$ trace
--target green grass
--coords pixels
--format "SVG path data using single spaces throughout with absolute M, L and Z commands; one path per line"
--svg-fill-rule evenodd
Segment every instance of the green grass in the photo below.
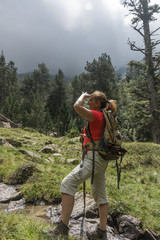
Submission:
M 43 220 L 29 217 L 25 214 L 20 213 L 14 214 L 16 213 L 9 214 L 11 213 L 6 213 L 0 212 L 0 240 L 45 240 L 50 239 L 41 231 L 51 229 L 51 227 L 54 227 L 48 224 Z M 69 240 L 74 240 L 74 238 L 70 237 Z M 60 236 L 57 240 L 61 240 Z
M 159 160 L 160 152 L 160 145 L 155 144 L 151 143 L 128 143 L 124 144 L 128 152 L 124 158 L 122 164 L 122 169 L 120 187 L 117 191 L 116 185 L 116 181 L 117 181 L 115 172 L 114 163 L 112 162 L 109 167 L 106 173 L 106 179 L 107 189 L 109 197 L 110 203 L 110 212 L 114 213 L 125 214 L 130 214 L 136 217 L 142 221 L 143 227 L 151 229 L 160 233 L 160 220 L 159 216 L 160 208 L 160 164 Z
M 33 174 L 25 183 L 21 185 L 20 190 L 23 194 L 27 202 L 35 202 L 39 200 L 44 200 L 50 203 L 57 203 L 61 201 L 61 196 L 59 192 L 60 184 L 62 180 L 76 165 L 66 163 L 67 159 L 75 158 L 81 160 L 81 145 L 78 141 L 74 141 L 67 137 L 55 138 L 43 135 L 34 131 L 31 132 L 20 129 L 8 129 L 0 128 L 1 137 L 6 138 L 10 138 L 22 142 L 22 147 L 17 148 L 14 150 L 0 145 L 0 178 L 3 182 L 10 183 L 12 176 L 16 176 L 24 165 L 33 165 L 36 169 Z M 110 204 L 110 214 L 130 214 L 136 217 L 142 221 L 143 227 L 154 231 L 160 235 L 160 220 L 159 216 L 160 208 L 160 203 L 159 199 L 160 193 L 160 145 L 152 143 L 136 143 L 124 143 L 123 145 L 128 151 L 123 160 L 120 187 L 119 191 L 117 188 L 117 178 L 115 162 L 110 162 L 106 174 L 106 181 L 107 193 Z M 55 157 L 51 154 L 45 154 L 38 151 L 43 148 L 48 140 L 50 140 L 60 148 L 62 149 L 62 157 Z M 21 153 L 18 149 L 25 149 L 41 155 L 41 158 L 32 158 Z M 17 224 L 21 225 L 21 221 L 19 219 L 24 216 L 14 215 L 15 223 L 17 220 Z M 32 239 L 27 236 L 22 237 L 17 237 L 7 238 L 5 234 L 5 239 Z M 87 193 L 90 193 L 90 180 L 88 180 L 86 186 Z M 3 216 L 7 225 L 12 215 Z M 37 235 L 42 227 L 34 220 L 38 230 Z M 55 163 L 46 161 L 49 157 L 53 159 Z M 28 145 L 27 142 L 33 142 L 33 141 L 37 143 L 34 145 Z M 80 185 L 78 190 L 82 191 L 82 185 Z M 40 237 L 34 239 L 43 239 L 40 234 Z M 27 217 L 26 215 L 26 221 L 30 221 Z

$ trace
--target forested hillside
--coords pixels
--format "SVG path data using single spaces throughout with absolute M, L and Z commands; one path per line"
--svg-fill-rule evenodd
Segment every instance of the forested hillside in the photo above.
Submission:
M 81 93 L 86 91 L 90 93 L 96 90 L 104 91 L 109 99 L 115 99 L 118 104 L 118 112 L 117 114 L 121 122 L 120 126 L 122 133 L 127 139 L 141 141 L 152 141 L 152 130 L 151 126 L 152 122 L 152 117 L 149 108 L 149 100 L 146 96 L 147 92 L 144 75 L 145 75 L 145 71 L 135 67 L 128 67 L 126 77 L 122 79 L 120 75 L 117 74 L 112 64 L 110 56 L 103 54 L 96 60 L 94 59 L 91 63 L 87 62 L 85 68 L 85 72 L 75 77 L 70 81 L 65 81 L 63 72 L 60 68 L 54 78 L 51 78 L 47 66 L 43 63 L 38 65 L 37 69 L 34 70 L 33 73 L 18 79 L 17 70 L 13 61 L 6 63 L 3 51 L 0 56 L 0 113 L 4 115 L 13 121 L 20 124 L 23 128 L 25 127 L 34 128 L 47 134 L 52 133 L 59 136 L 69 133 L 73 135 L 73 136 L 79 134 L 80 129 L 84 126 L 85 122 L 74 112 L 73 107 L 74 103 Z M 158 91 L 160 91 L 160 87 L 159 85 Z

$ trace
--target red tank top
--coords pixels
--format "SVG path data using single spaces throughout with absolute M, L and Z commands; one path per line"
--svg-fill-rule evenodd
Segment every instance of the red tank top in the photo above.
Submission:
M 93 121 L 89 121 L 90 133 L 94 141 L 99 141 L 100 139 L 101 134 L 103 130 L 104 124 L 104 117 L 102 112 L 98 111 L 91 110 L 93 114 L 94 119 Z M 87 142 L 90 142 L 90 139 L 86 136 L 84 139 L 83 145 L 84 147 Z M 86 126 L 84 129 L 84 133 L 86 134 Z

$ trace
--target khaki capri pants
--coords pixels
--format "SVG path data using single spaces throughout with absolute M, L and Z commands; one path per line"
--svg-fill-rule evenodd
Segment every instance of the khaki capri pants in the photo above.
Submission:
M 79 185 L 91 177 L 92 173 L 92 161 L 93 163 L 92 151 L 87 151 L 85 155 L 84 162 L 81 175 L 79 174 L 80 164 L 73 169 L 63 180 L 61 184 L 60 191 L 62 193 L 68 194 L 72 196 L 74 196 L 77 190 L 78 185 Z M 108 164 L 108 161 L 103 159 L 96 150 L 95 152 L 95 162 L 94 177 L 93 184 L 91 184 L 91 189 L 93 197 L 98 206 L 101 204 L 109 203 L 106 195 L 105 176 L 105 172 Z

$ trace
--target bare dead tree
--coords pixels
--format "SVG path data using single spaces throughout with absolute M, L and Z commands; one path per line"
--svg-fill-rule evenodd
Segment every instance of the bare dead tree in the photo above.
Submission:
M 150 29 L 150 23 L 157 20 L 153 15 L 160 12 L 160 6 L 157 4 L 149 5 L 150 1 L 148 0 L 125 0 L 123 3 L 124 7 L 129 7 L 129 13 L 133 15 L 131 22 L 132 28 L 136 31 L 143 37 L 144 47 L 138 47 L 135 41 L 128 40 L 131 50 L 140 52 L 144 54 L 144 58 L 146 73 L 146 77 L 148 86 L 149 100 L 150 111 L 152 118 L 152 135 L 154 143 L 160 143 L 160 114 L 158 100 L 157 78 L 159 76 L 160 62 L 160 54 L 153 54 L 154 51 L 157 45 L 160 44 L 160 40 L 155 40 L 153 37 L 160 28 L 160 26 L 151 32 Z

